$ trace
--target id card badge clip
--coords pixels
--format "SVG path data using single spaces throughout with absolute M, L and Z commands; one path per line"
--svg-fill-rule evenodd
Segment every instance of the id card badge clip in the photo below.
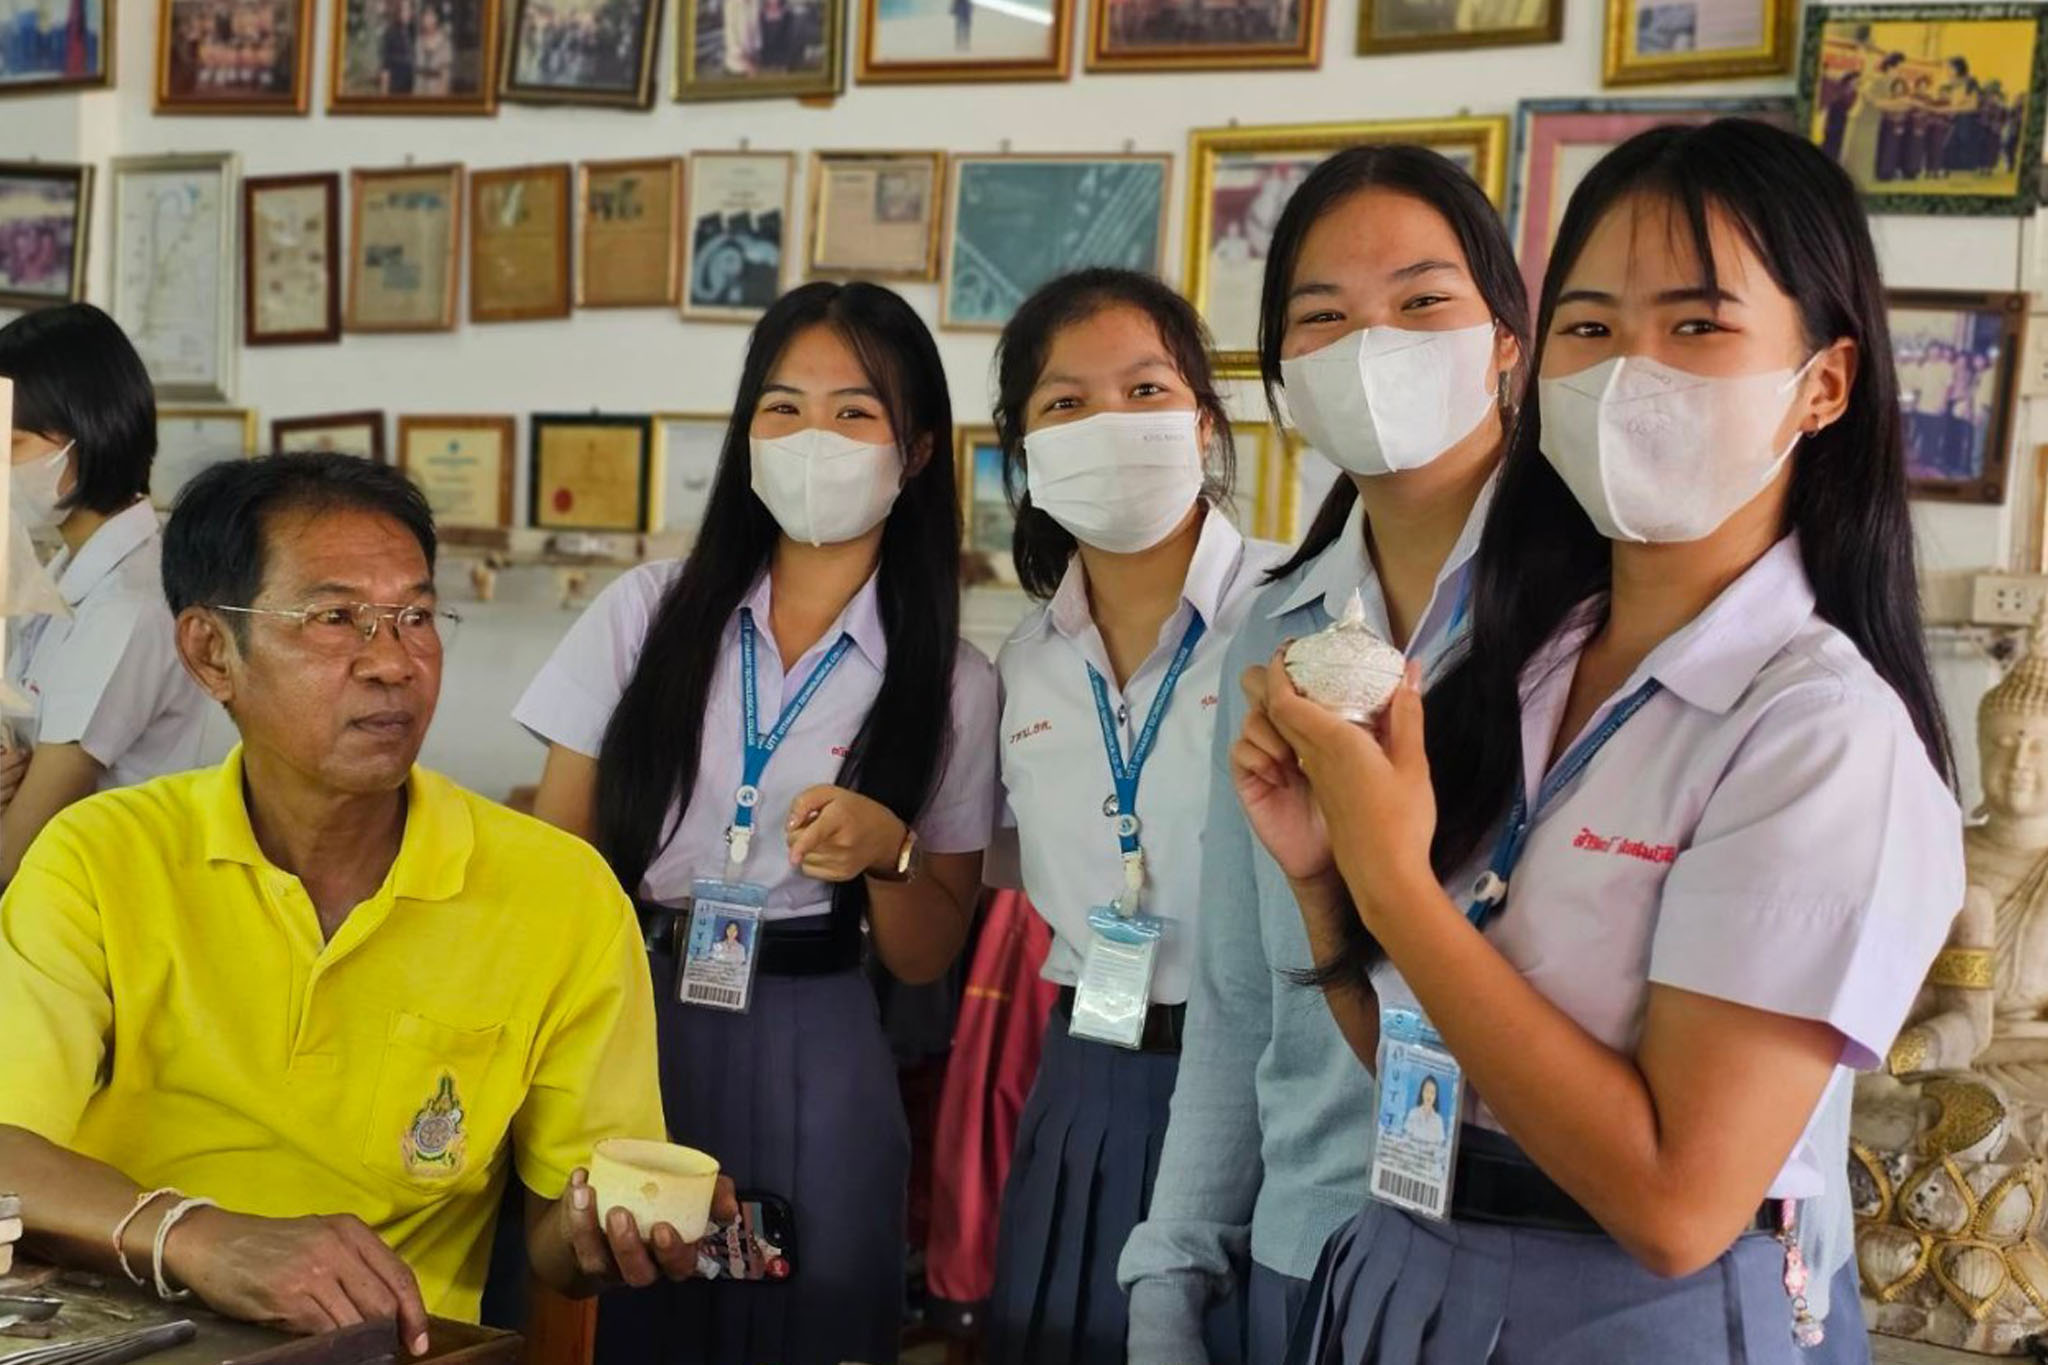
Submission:
M 1096 908 L 1089 913 L 1090 941 L 1076 986 L 1070 1035 L 1136 1050 L 1142 1046 L 1163 921 L 1150 915 L 1124 913 L 1121 904 Z
M 1374 1149 L 1369 1175 L 1369 1193 L 1378 1201 L 1441 1222 L 1449 1216 L 1461 1111 L 1462 1069 L 1424 1015 L 1413 1008 L 1388 1006 L 1381 1011 Z
M 748 1012 L 757 967 L 761 920 L 766 893 L 763 887 L 734 879 L 698 879 L 692 882 L 692 905 L 688 923 L 687 940 L 678 956 L 677 998 L 680 1003 L 739 1013 Z

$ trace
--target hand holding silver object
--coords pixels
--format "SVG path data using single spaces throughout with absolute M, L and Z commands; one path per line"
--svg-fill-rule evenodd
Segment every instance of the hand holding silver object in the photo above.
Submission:
M 1402 651 L 1377 635 L 1366 623 L 1361 595 L 1354 589 L 1342 616 L 1321 632 L 1294 641 L 1285 651 L 1284 664 L 1291 679 L 1304 695 L 1330 711 L 1358 724 L 1374 722 L 1400 685 L 1407 663 Z

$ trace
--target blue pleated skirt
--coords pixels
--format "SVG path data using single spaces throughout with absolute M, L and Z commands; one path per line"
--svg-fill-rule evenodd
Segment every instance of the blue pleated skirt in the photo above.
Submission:
M 1783 1286 L 1783 1247 L 1766 1233 L 1745 1234 L 1715 1263 L 1689 1277 L 1654 1277 L 1609 1237 L 1465 1223 L 1437 1223 L 1373 1202 L 1326 1246 L 1288 1357 L 1289 1365 L 1637 1365 L 1855 1365 L 1869 1360 L 1852 1263 L 1834 1278 L 1826 1344 L 1808 1351 L 1794 1343 L 1790 1302 Z
M 788 1284 L 695 1282 L 607 1292 L 600 1305 L 596 1360 L 607 1365 L 894 1365 L 902 1326 L 909 1138 L 894 1067 L 870 984 L 859 971 L 812 977 L 757 977 L 750 1013 L 736 1015 L 675 1002 L 673 957 L 653 955 L 663 1100 L 672 1139 L 715 1155 L 740 1189 L 760 1188 L 789 1200 L 796 1224 L 796 1271 Z

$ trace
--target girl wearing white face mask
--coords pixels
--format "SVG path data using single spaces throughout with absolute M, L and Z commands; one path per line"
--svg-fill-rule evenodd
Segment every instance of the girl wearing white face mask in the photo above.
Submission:
M 1243 539 L 1220 500 L 1233 464 L 1229 422 L 1210 378 L 1205 331 L 1189 304 L 1152 276 L 1102 268 L 1049 283 L 1019 309 L 999 341 L 997 425 L 1012 493 L 1021 493 L 1014 556 L 1022 586 L 1042 602 L 1002 649 L 1002 778 L 1007 807 L 996 877 L 1020 885 L 1054 932 L 1044 976 L 1062 987 L 1023 1117 L 1002 1208 L 995 1285 L 988 1312 L 995 1365 L 1122 1361 L 1127 1323 L 1114 1269 L 1126 1235 L 1143 1212 L 1174 1081 L 1197 922 L 1205 910 L 1195 876 L 1223 654 L 1279 548 Z
M 728 437 L 692 557 L 626 573 L 579 619 L 514 714 L 550 747 L 535 813 L 594 842 L 641 905 L 655 981 L 665 1107 L 673 1140 L 712 1153 L 736 1183 L 789 1201 L 800 1246 L 798 1272 L 785 1284 L 694 1283 L 607 1298 L 599 1315 L 598 1358 L 626 1363 L 781 1361 L 799 1365 L 895 1361 L 903 1290 L 908 1138 L 892 1060 L 861 963 L 863 938 L 897 978 L 924 983 L 943 973 L 965 940 L 993 812 L 995 681 L 988 660 L 957 639 L 959 518 L 944 375 L 930 333 L 900 297 L 875 285 L 814 283 L 784 296 L 754 328 Z M 736 923 L 753 949 L 743 957 L 715 950 Z
M 161 584 L 158 521 L 147 495 L 156 442 L 154 398 L 143 364 L 115 322 L 91 305 L 77 304 L 27 315 L 0 330 L 0 377 L 14 381 L 9 517 L 19 531 L 53 533 L 63 545 L 46 570 L 68 610 L 9 621 L 8 678 L 34 705 L 33 715 L 7 717 L 13 743 L 0 757 L 0 882 L 11 877 L 24 851 L 52 815 L 94 792 L 196 767 L 209 759 L 205 724 L 214 709 L 180 665 Z
M 1265 682 L 1272 783 L 1297 782 L 1335 855 L 1328 893 L 1351 906 L 1359 932 L 1323 974 L 1335 1018 L 1386 1087 L 1433 1058 L 1462 1121 L 1456 1158 L 1438 1171 L 1407 1166 L 1380 1104 L 1371 1206 L 1324 1251 L 1307 1361 L 1470 1364 L 1503 1359 L 1805 1362 L 1868 1359 L 1850 1263 L 1834 1276 L 1835 1320 L 1824 1325 L 1811 1297 L 1834 1268 L 1800 1248 L 1817 1221 L 1838 1237 L 1845 1222 L 1847 1069 L 1881 1066 L 1963 894 L 1962 851 L 1947 737 L 1923 652 L 1894 378 L 1875 254 L 1853 184 L 1809 142 L 1763 125 L 1733 120 L 1643 133 L 1606 156 L 1576 191 L 1559 229 L 1541 309 L 1538 409 L 1518 431 L 1475 565 L 1471 651 L 1423 699 L 1404 686 L 1376 732 L 1339 721 L 1296 694 L 1276 659 Z

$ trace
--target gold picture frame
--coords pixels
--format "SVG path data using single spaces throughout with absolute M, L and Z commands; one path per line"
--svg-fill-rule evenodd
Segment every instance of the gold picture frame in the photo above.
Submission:
M 678 302 L 686 161 L 672 158 L 583 162 L 576 169 L 575 304 L 578 308 L 670 307 Z
M 1183 29 L 1191 19 L 1242 28 L 1248 17 L 1264 18 L 1253 5 L 1189 6 L 1145 5 L 1144 0 L 1092 0 L 1086 71 L 1161 71 L 1319 68 L 1324 24 L 1324 0 L 1300 0 L 1293 8 L 1293 30 L 1261 41 L 1257 35 L 1223 32 L 1214 39 L 1204 34 L 1191 41 Z M 1142 7 L 1169 12 L 1171 30 L 1163 37 L 1141 31 L 1148 16 L 1136 13 Z M 1269 8 L 1282 15 L 1291 7 L 1276 0 Z
M 1608 87 L 1733 79 L 1788 74 L 1793 70 L 1797 0 L 1605 0 L 1603 84 Z M 1703 46 L 1702 28 L 1708 29 L 1704 42 L 1716 31 L 1703 22 L 1711 11 L 1754 10 L 1756 23 L 1752 39 L 1722 46 Z
M 157 409 L 158 451 L 151 468 L 151 504 L 160 511 L 170 511 L 183 488 L 203 469 L 231 459 L 249 459 L 257 453 L 258 419 L 254 408 L 169 405 Z M 232 438 L 224 434 L 203 445 L 198 433 L 202 427 L 233 427 Z M 183 429 L 191 439 L 181 441 L 173 434 Z
M 957 492 L 961 511 L 962 555 L 983 557 L 995 579 L 1015 581 L 1011 557 L 1015 515 L 1009 503 L 1003 480 L 1001 448 L 993 425 L 957 425 L 954 454 Z
M 939 271 L 949 158 L 944 151 L 863 151 L 835 149 L 812 151 L 809 161 L 806 267 L 811 276 L 918 281 L 936 280 Z M 871 240 L 856 240 L 863 231 Z
M 210 27 L 206 12 L 180 14 L 181 9 L 199 10 L 202 0 L 157 0 L 155 113 L 164 114 L 304 115 L 309 110 L 316 31 L 313 0 L 270 0 L 271 18 L 290 20 L 289 50 L 278 54 L 275 22 L 268 33 L 255 29 L 232 33 L 230 42 L 207 41 L 201 30 Z M 260 62 L 267 43 L 272 59 L 265 65 L 251 65 L 252 55 Z M 245 11 L 237 10 L 231 25 L 242 29 Z M 281 77 L 283 88 L 264 88 Z
M 87 56 L 80 64 L 80 69 L 72 70 L 72 48 L 67 36 L 63 56 L 53 61 L 48 58 L 55 44 L 45 46 L 45 58 L 39 65 L 32 61 L 28 68 L 0 74 L 0 98 L 18 95 L 34 96 L 50 92 L 113 88 L 117 50 L 117 0 L 84 0 L 80 8 Z M 38 15 L 33 38 L 47 41 L 60 27 L 69 30 L 71 15 Z
M 444 543 L 502 547 L 508 544 L 514 514 L 515 418 L 505 415 L 401 415 L 398 420 L 395 465 L 418 484 L 435 514 L 437 532 Z M 445 437 L 443 449 L 437 452 L 417 444 L 420 438 Z
M 1238 528 L 1247 537 L 1290 543 L 1295 539 L 1295 512 L 1297 469 L 1303 442 L 1298 433 L 1280 429 L 1270 419 L 1232 421 L 1231 426 L 1238 468 L 1236 487 L 1231 490 Z M 1249 491 L 1249 506 L 1243 499 Z
M 545 39 L 550 25 L 575 23 L 579 16 L 564 6 L 562 14 L 528 15 L 528 0 L 503 0 L 502 49 L 498 64 L 498 95 L 501 102 L 540 105 L 565 105 L 645 109 L 653 107 L 662 18 L 669 0 L 637 0 L 638 13 L 630 16 L 626 29 L 632 36 L 630 56 L 617 51 L 610 55 L 609 82 L 599 75 L 607 59 L 594 55 L 584 58 L 583 69 L 571 77 L 549 79 L 544 60 L 530 61 L 529 39 Z
M 480 324 L 568 317 L 572 304 L 572 166 L 566 162 L 470 172 L 469 321 Z
M 329 33 L 328 114 L 389 114 L 494 115 L 498 96 L 497 61 L 501 51 L 500 0 L 450 0 L 446 8 L 432 8 L 436 24 L 431 33 L 423 25 L 408 39 L 392 35 L 389 21 L 373 32 L 373 17 L 383 9 L 382 0 L 334 0 Z M 395 53 L 405 61 L 394 67 L 388 58 Z M 462 42 L 473 22 L 473 43 Z
M 454 329 L 461 266 L 465 199 L 465 169 L 459 163 L 430 166 L 351 170 L 350 175 L 350 232 L 344 328 L 351 332 L 430 332 Z M 372 274 L 401 263 L 411 231 L 391 232 L 385 242 L 371 242 L 366 234 L 371 214 L 435 210 L 433 202 L 411 202 L 416 195 L 440 196 L 447 216 L 446 241 L 436 249 L 442 277 L 437 290 L 404 290 Z M 413 264 L 424 268 L 430 263 L 425 258 Z M 374 247 L 379 259 L 369 259 Z M 411 307 L 402 306 L 410 294 Z
M 1403 6 L 1402 0 L 1359 0 L 1356 51 L 1360 56 L 1556 43 L 1562 41 L 1565 0 L 1517 0 L 1523 7 L 1534 11 L 1533 17 L 1514 16 L 1511 22 L 1460 31 L 1456 26 L 1464 6 L 1431 3 L 1423 16 L 1402 15 L 1395 24 L 1384 22 Z M 1414 21 L 1405 29 L 1397 26 L 1402 21 Z
M 1188 170 L 1189 215 L 1185 251 L 1185 293 L 1211 327 L 1218 375 L 1230 378 L 1255 377 L 1258 293 L 1270 221 L 1252 221 L 1249 204 L 1271 200 L 1262 193 L 1264 179 L 1278 178 L 1286 195 L 1314 165 L 1341 148 L 1370 143 L 1408 143 L 1429 146 L 1464 166 L 1497 207 L 1505 204 L 1510 118 L 1498 116 L 1196 129 L 1190 135 Z M 1214 236 L 1219 220 L 1218 193 L 1231 195 L 1227 239 L 1233 249 L 1223 252 Z M 1222 185 L 1224 180 L 1248 178 L 1252 188 Z
M 787 0 L 790 14 L 807 28 L 812 18 L 816 20 L 818 50 L 813 58 L 807 43 L 801 61 L 759 70 L 766 55 L 757 35 L 754 51 L 741 53 L 736 65 L 727 58 L 723 27 L 714 36 L 706 31 L 702 9 L 716 0 L 678 0 L 679 18 L 673 73 L 673 98 L 677 103 L 765 98 L 832 99 L 845 88 L 845 49 L 848 0 Z
M 679 537 L 685 544 L 693 544 L 708 503 L 732 420 L 732 414 L 703 411 L 670 411 L 653 413 L 654 456 L 648 504 L 648 526 L 650 535 Z M 686 444 L 676 438 L 686 434 L 695 438 Z
M 976 58 L 972 44 L 977 24 L 984 32 L 993 23 L 1006 35 L 1031 22 L 1009 12 L 1014 6 L 994 8 L 950 0 L 929 0 L 942 26 L 948 10 L 955 17 L 952 51 L 934 55 L 889 57 L 884 50 L 896 26 L 913 27 L 928 24 L 934 15 L 912 14 L 899 18 L 882 14 L 880 0 L 861 0 L 861 39 L 856 54 L 856 80 L 862 84 L 961 83 L 981 82 L 1062 81 L 1071 76 L 1073 11 L 1077 0 L 1042 0 L 1050 12 L 1043 55 L 998 55 Z

